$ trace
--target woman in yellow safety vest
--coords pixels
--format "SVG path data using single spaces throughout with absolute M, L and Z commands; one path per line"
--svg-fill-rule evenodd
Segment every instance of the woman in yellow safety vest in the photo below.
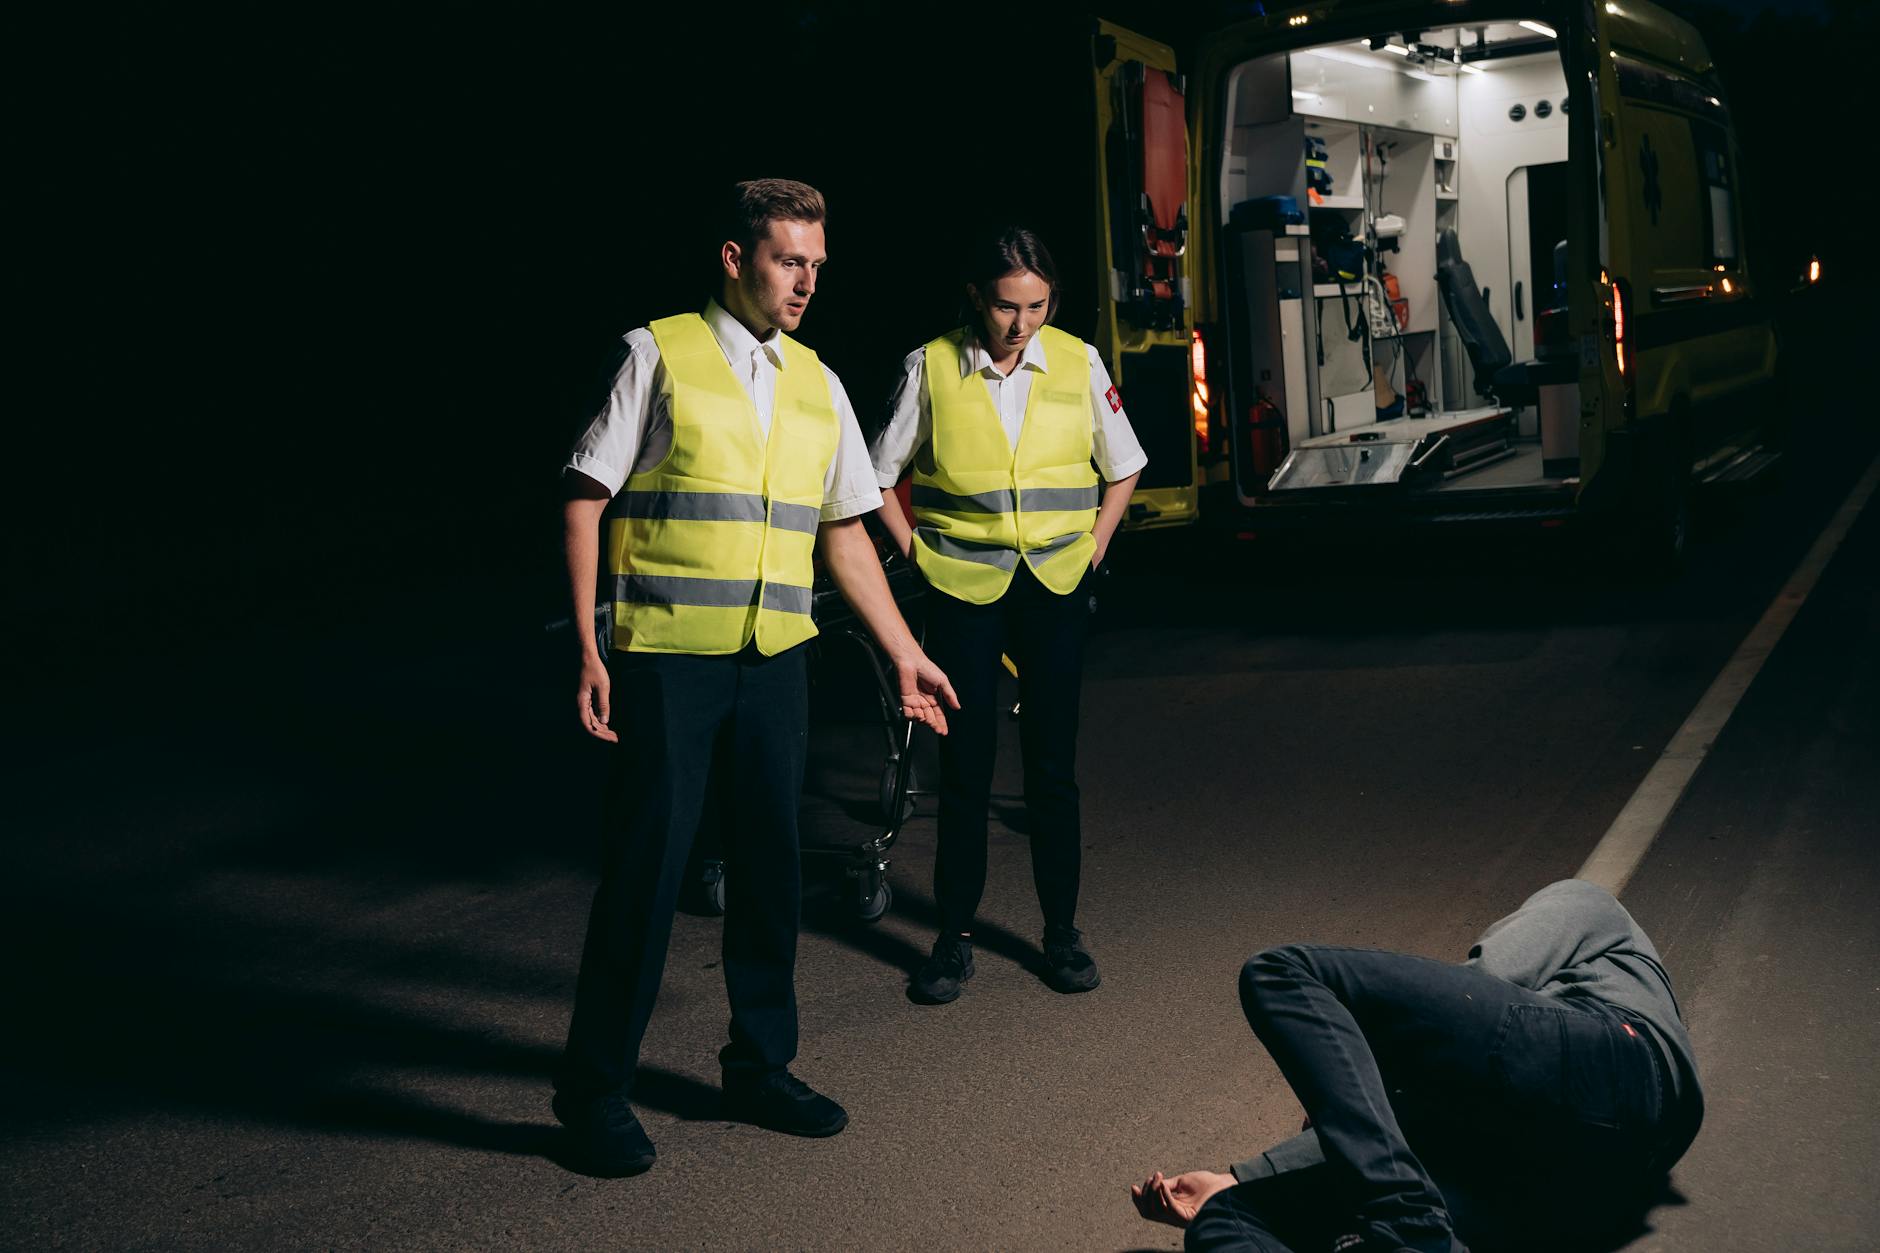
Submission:
M 916 563 L 932 590 L 926 599 L 926 652 L 951 677 L 961 705 L 940 748 L 939 824 L 935 884 L 942 925 L 930 957 L 914 976 L 909 994 L 926 1004 L 951 1002 L 974 971 L 970 933 L 986 878 L 988 802 L 995 760 L 1000 656 L 1010 655 L 1019 674 L 1025 800 L 1029 818 L 1033 872 L 1044 921 L 1044 978 L 1060 993 L 1096 988 L 1099 974 L 1074 924 L 1081 868 L 1079 797 L 1074 768 L 1090 574 L 1101 561 L 1146 459 L 1095 348 L 1049 325 L 1059 299 L 1056 271 L 1046 248 L 1031 231 L 1008 227 L 977 247 L 966 286 L 967 322 L 907 356 L 888 422 L 871 449 L 879 483 L 892 488 L 912 466 L 912 524 L 893 493 L 886 494 L 880 515 L 903 554 Z

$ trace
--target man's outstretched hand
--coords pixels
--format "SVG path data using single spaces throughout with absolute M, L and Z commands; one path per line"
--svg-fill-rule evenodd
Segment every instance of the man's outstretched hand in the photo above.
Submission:
M 1131 1197 L 1143 1218 L 1182 1228 L 1188 1227 L 1204 1203 L 1217 1192 L 1238 1182 L 1232 1174 L 1194 1170 L 1168 1179 L 1158 1170 L 1142 1184 L 1130 1186 Z
M 583 660 L 581 664 L 577 695 L 578 717 L 583 730 L 595 738 L 608 742 L 618 742 L 618 735 L 610 727 L 610 678 L 604 663 L 596 657 Z
M 902 717 L 922 723 L 943 736 L 947 733 L 946 708 L 959 709 L 959 701 L 947 676 L 921 651 L 908 656 L 894 659 L 900 692 Z

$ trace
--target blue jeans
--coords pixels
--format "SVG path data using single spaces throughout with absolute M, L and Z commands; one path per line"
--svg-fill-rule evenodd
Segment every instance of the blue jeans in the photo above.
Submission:
M 1313 1142 L 1287 1142 L 1267 1153 L 1272 1175 L 1242 1183 L 1211 1198 L 1188 1231 L 1189 1250 L 1317 1251 L 1342 1234 L 1361 1233 L 1380 1247 L 1448 1252 L 1462 1244 L 1528 1249 L 1582 1241 L 1639 1213 L 1671 1129 L 1661 1058 L 1643 1025 L 1593 998 L 1547 997 L 1469 967 L 1409 955 L 1345 948 L 1289 946 L 1259 954 L 1243 966 L 1239 991 L 1248 1021 L 1287 1079 L 1311 1120 Z

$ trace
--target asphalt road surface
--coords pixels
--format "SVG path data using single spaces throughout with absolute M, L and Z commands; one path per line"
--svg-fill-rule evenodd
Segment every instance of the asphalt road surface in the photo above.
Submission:
M 1474 934 L 1540 885 L 1574 872 L 1875 452 L 1869 414 L 1839 413 L 1779 484 L 1710 503 L 1685 577 L 1668 587 L 1615 580 L 1559 536 L 1301 552 L 1255 540 L 1218 550 L 1151 541 L 1123 547 L 1089 662 L 1081 761 L 1087 848 L 1081 922 L 1105 980 L 1090 996 L 1057 997 L 1031 971 L 1040 933 L 1018 803 L 997 802 L 976 980 L 947 1008 L 912 1005 L 903 988 L 933 936 L 931 802 L 907 823 L 891 869 L 894 908 L 872 927 L 849 921 L 832 878 L 812 877 L 799 968 L 802 1076 L 847 1104 L 852 1126 L 831 1141 L 800 1141 L 717 1119 L 716 1054 L 726 1019 L 715 918 L 682 914 L 635 1096 L 661 1159 L 649 1175 L 610 1183 L 568 1174 L 549 1158 L 548 1074 L 564 1033 L 591 881 L 598 750 L 572 733 L 565 674 L 548 645 L 514 636 L 390 652 L 359 635 L 141 674 L 140 680 L 13 736 L 4 795 L 9 992 L 0 1245 L 23 1248 L 1175 1248 L 1180 1234 L 1137 1219 L 1125 1187 L 1154 1169 L 1221 1168 L 1297 1128 L 1299 1108 L 1240 1018 L 1233 981 L 1245 956 L 1281 941 L 1320 940 L 1459 957 Z M 1744 700 L 1623 897 L 1663 950 L 1691 1023 L 1710 1101 L 1706 1128 L 1631 1248 L 1707 1250 L 1871 1249 L 1880 1216 L 1870 1184 L 1880 1144 L 1876 814 L 1880 814 L 1879 509 L 1868 509 Z M 830 681 L 824 758 L 863 767 L 819 771 L 829 838 L 864 834 L 879 752 Z M 1017 794 L 1016 735 L 1006 735 L 996 792 Z

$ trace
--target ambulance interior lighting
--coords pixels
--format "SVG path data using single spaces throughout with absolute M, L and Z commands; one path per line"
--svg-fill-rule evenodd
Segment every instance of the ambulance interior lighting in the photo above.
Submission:
M 1391 66 L 1372 57 L 1330 48 L 1314 48 L 1303 50 L 1306 54 L 1322 58 L 1384 72 L 1391 72 Z

